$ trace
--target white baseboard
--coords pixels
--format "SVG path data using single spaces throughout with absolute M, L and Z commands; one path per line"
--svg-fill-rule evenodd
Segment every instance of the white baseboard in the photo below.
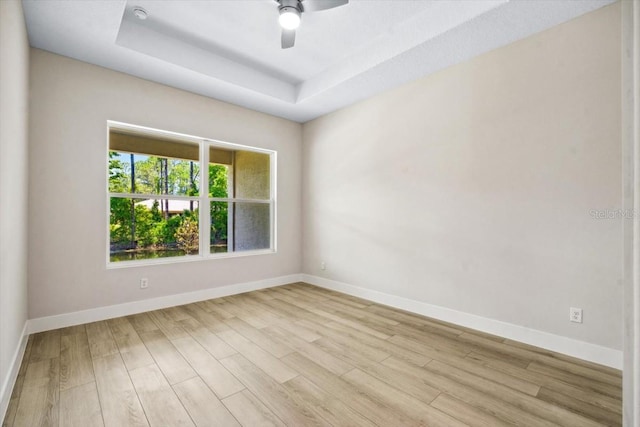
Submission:
M 166 296 L 97 308 L 74 312 L 32 319 L 28 320 L 28 330 L 29 334 L 71 326 L 119 317 L 154 310 L 237 294 L 286 284 L 301 281 L 301 275 L 295 274 L 293 275 L 283 276 L 251 282 L 247 282 L 197 291 Z
M 0 390 L 0 420 L 4 420 L 11 396 L 20 368 L 26 347 L 28 336 L 27 329 L 28 331 L 28 320 L 24 325 L 20 342 L 15 352 L 7 375 L 2 384 L 2 388 Z
M 402 297 L 393 295 L 307 274 L 302 274 L 302 281 L 321 287 L 333 290 L 411 312 L 430 317 L 513 340 L 618 369 L 622 369 L 623 353 L 617 350 L 517 325 L 475 315 Z

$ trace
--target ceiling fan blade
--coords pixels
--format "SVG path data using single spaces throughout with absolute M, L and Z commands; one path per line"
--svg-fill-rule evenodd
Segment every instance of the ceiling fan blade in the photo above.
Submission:
M 293 47 L 295 42 L 295 30 L 289 30 L 283 29 L 282 32 L 281 39 L 281 43 L 282 49 L 285 49 Z
M 325 10 L 345 5 L 349 3 L 349 0 L 303 0 L 302 3 L 303 9 L 305 12 L 309 12 Z

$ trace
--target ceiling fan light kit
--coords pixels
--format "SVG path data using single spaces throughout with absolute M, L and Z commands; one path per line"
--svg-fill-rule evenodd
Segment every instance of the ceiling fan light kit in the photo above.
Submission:
M 276 0 L 279 5 L 279 23 L 282 28 L 281 47 L 285 49 L 293 47 L 295 43 L 295 29 L 298 28 L 301 22 L 302 13 L 325 10 L 348 4 L 349 0 Z
M 297 28 L 300 24 L 301 20 L 301 12 L 297 8 L 288 6 L 284 6 L 279 9 L 280 14 L 279 18 L 279 22 L 282 28 L 288 30 L 293 30 Z

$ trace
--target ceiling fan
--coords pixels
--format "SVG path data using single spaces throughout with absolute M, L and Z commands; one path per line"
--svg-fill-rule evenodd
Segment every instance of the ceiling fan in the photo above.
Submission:
M 285 49 L 293 47 L 295 42 L 295 30 L 300 25 L 302 12 L 309 12 L 320 11 L 330 9 L 348 4 L 349 0 L 275 0 L 279 5 L 279 22 L 282 28 L 281 43 L 282 48 Z

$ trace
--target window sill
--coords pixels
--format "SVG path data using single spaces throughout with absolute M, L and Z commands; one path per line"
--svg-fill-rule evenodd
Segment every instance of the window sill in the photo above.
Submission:
M 237 252 L 212 254 L 204 255 L 189 255 L 167 258 L 160 258 L 144 260 L 137 260 L 113 262 L 108 260 L 106 267 L 108 269 L 116 269 L 162 265 L 170 264 L 194 262 L 209 261 L 223 259 L 235 258 L 252 256 L 276 254 L 277 250 L 268 249 L 260 250 Z

